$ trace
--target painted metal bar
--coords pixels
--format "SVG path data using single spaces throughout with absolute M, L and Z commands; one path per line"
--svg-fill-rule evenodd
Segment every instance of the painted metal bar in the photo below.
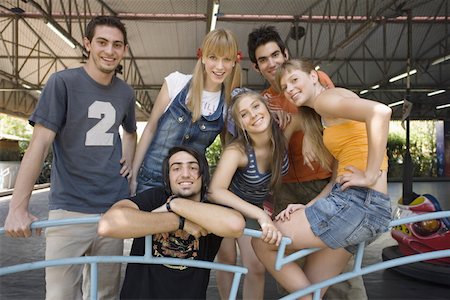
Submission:
M 238 272 L 235 272 L 234 275 L 232 284 L 229 296 L 229 300 L 233 300 L 236 299 L 239 286 L 240 280 L 242 273 Z
M 174 258 L 153 257 L 151 253 L 151 239 L 149 235 L 146 238 L 146 251 L 144 256 L 89 256 L 33 262 L 0 268 L 0 276 L 13 273 L 43 268 L 53 266 L 73 264 L 91 264 L 91 299 L 96 299 L 97 295 L 97 289 L 98 263 L 129 263 L 162 264 L 183 265 L 192 267 L 205 268 L 230 272 L 235 273 L 230 295 L 230 299 L 235 299 L 237 294 L 240 279 L 242 274 L 246 274 L 248 270 L 244 267 L 234 266 L 204 261 L 197 261 Z M 281 299 L 294 299 L 308 294 L 313 293 L 315 299 L 320 299 L 320 289 L 352 278 L 373 272 L 406 264 L 420 261 L 441 258 L 450 256 L 450 249 L 430 252 L 406 256 L 375 264 L 361 268 L 363 254 L 365 246 L 363 242 L 359 245 L 355 260 L 355 266 L 353 270 L 305 288 L 288 295 Z M 58 226 L 97 223 L 101 216 L 93 216 L 93 217 L 70 219 L 36 221 L 31 224 L 32 229 Z M 318 248 L 310 249 L 304 249 L 283 258 L 286 246 L 292 242 L 289 238 L 283 237 L 277 255 L 276 267 L 279 269 L 285 264 L 319 250 Z M 426 220 L 450 217 L 450 211 L 435 212 L 423 214 L 392 221 L 389 227 Z M 253 237 L 259 238 L 263 232 L 250 229 L 245 229 L 243 234 Z M 3 226 L 0 230 L 0 235 L 5 233 Z
M 312 293 L 318 289 L 319 289 L 339 283 L 355 277 L 390 268 L 412 263 L 422 261 L 433 259 L 441 258 L 450 256 L 450 249 L 445 250 L 440 250 L 401 257 L 387 261 L 377 263 L 363 268 L 359 271 L 352 271 L 341 274 L 335 277 L 329 279 L 312 285 L 305 288 L 292 293 L 282 298 L 283 300 L 296 299 L 305 295 Z
M 96 263 L 91 263 L 90 266 L 90 275 L 91 281 L 90 279 L 91 284 L 90 289 L 90 299 L 93 300 L 97 300 L 98 288 L 98 264 Z

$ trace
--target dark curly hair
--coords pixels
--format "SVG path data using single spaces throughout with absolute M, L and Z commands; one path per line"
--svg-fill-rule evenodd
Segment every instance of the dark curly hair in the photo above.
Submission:
M 170 185 L 169 172 L 169 161 L 171 157 L 175 154 L 179 152 L 186 152 L 193 156 L 197 161 L 199 165 L 200 169 L 200 175 L 202 178 L 201 196 L 201 200 L 204 200 L 208 186 L 209 186 L 210 178 L 209 166 L 204 154 L 200 154 L 197 150 L 191 147 L 187 146 L 183 146 L 179 145 L 181 146 L 176 146 L 169 149 L 167 157 L 163 160 L 162 169 L 163 181 L 165 190 L 168 195 L 172 194 Z
M 256 50 L 259 46 L 264 45 L 270 42 L 274 42 L 278 45 L 280 49 L 283 54 L 285 53 L 286 46 L 274 26 L 268 26 L 264 25 L 255 29 L 249 34 L 247 43 L 248 49 L 248 54 L 250 59 L 253 63 L 257 64 L 257 60 L 255 54 Z

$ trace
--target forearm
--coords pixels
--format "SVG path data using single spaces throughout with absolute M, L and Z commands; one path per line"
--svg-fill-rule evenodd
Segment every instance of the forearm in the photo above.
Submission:
M 123 157 L 127 162 L 130 166 L 132 165 L 136 148 L 137 137 L 137 133 L 135 132 L 132 133 L 124 132 L 123 137 Z
M 227 189 L 216 188 L 210 187 L 208 193 L 208 197 L 212 202 L 230 207 L 240 212 L 246 217 L 259 220 L 266 217 L 269 218 L 269 216 L 260 208 L 242 199 Z
M 147 127 L 149 125 L 147 125 L 138 143 L 136 149 L 134 156 L 132 167 L 133 170 L 135 170 L 133 173 L 133 178 L 136 179 L 137 177 L 138 172 L 143 162 L 146 153 L 149 147 L 153 137 L 153 133 L 148 131 L 150 130 Z
M 177 230 L 179 225 L 179 217 L 174 213 L 164 212 L 166 213 L 156 213 L 141 211 L 139 209 L 121 205 L 118 203 L 106 212 L 101 218 L 98 225 L 98 231 L 99 235 L 120 238 L 129 238 L 142 237 L 148 235 L 167 232 L 171 232 Z M 126 203 L 131 203 L 131 200 L 122 200 Z
M 199 225 L 207 230 L 207 231 L 223 237 L 232 237 L 236 238 L 242 235 L 245 224 L 244 219 L 240 213 L 232 209 L 213 204 L 203 203 L 181 198 L 175 198 L 170 203 L 171 210 L 178 215 L 183 217 L 190 221 Z
M 44 158 L 39 157 L 35 157 L 35 155 L 26 153 L 22 161 L 15 184 L 13 195 L 9 206 L 11 210 L 20 210 L 27 211 L 32 190 L 41 170 Z
M 24 156 L 21 162 L 14 189 L 13 195 L 9 205 L 10 211 L 17 210 L 28 210 L 30 196 L 36 181 L 41 171 L 43 163 L 48 153 L 48 149 L 51 142 L 43 143 L 35 138 L 32 138 L 29 147 Z

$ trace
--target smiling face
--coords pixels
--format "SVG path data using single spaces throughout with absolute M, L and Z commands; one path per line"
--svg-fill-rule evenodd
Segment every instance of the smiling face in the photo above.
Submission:
M 285 69 L 283 73 L 280 78 L 280 86 L 286 98 L 298 107 L 305 105 L 307 105 L 309 100 L 315 95 L 314 92 L 315 91 L 314 87 L 317 80 L 317 73 L 315 72 L 307 73 L 298 69 Z
M 224 81 L 230 74 L 235 64 L 231 58 L 227 56 L 221 56 L 213 54 L 209 54 L 202 60 L 204 64 L 206 76 L 205 89 L 212 91 L 218 89 Z
M 202 184 L 202 178 L 198 161 L 190 153 L 183 151 L 179 151 L 171 156 L 169 160 L 169 176 L 170 186 L 172 193 L 182 197 L 191 199 L 196 201 L 200 201 L 200 195 Z
M 127 48 L 124 41 L 124 37 L 122 33 L 118 28 L 104 25 L 98 25 L 95 29 L 95 33 L 91 41 L 84 37 L 84 44 L 86 49 L 89 53 L 89 59 L 87 65 L 87 67 L 92 69 L 92 67 L 104 74 L 113 75 L 116 68 L 119 64 L 126 52 Z
M 264 132 L 270 128 L 271 121 L 271 117 L 268 108 L 263 100 L 256 94 L 248 93 L 242 95 L 236 99 L 233 115 L 235 119 L 239 120 L 238 125 L 249 134 L 255 133 L 259 133 Z
M 275 82 L 275 74 L 278 67 L 286 61 L 288 57 L 287 50 L 283 53 L 277 43 L 272 41 L 258 47 L 255 51 L 256 64 L 254 66 L 269 83 L 273 86 Z
M 202 42 L 201 51 L 202 54 L 201 61 L 203 65 L 204 79 L 204 88 L 208 91 L 219 91 L 222 84 L 232 72 L 236 64 L 238 47 L 235 36 L 231 31 L 223 29 L 215 29 L 207 34 Z

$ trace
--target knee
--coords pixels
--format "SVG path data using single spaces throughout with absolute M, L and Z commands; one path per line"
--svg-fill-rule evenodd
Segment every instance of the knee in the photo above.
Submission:
M 245 266 L 248 268 L 248 275 L 253 276 L 259 276 L 263 277 L 265 273 L 265 268 L 263 264 L 258 260 L 247 263 L 249 264 Z
M 242 257 L 243 263 L 246 268 L 248 268 L 248 274 L 252 276 L 264 276 L 265 270 L 265 268 L 261 261 L 253 254 L 254 255 L 249 255 L 249 257 Z
M 231 252 L 225 251 L 219 251 L 216 256 L 217 261 L 220 263 L 231 265 L 236 265 L 237 261 L 236 252 L 230 251 Z

